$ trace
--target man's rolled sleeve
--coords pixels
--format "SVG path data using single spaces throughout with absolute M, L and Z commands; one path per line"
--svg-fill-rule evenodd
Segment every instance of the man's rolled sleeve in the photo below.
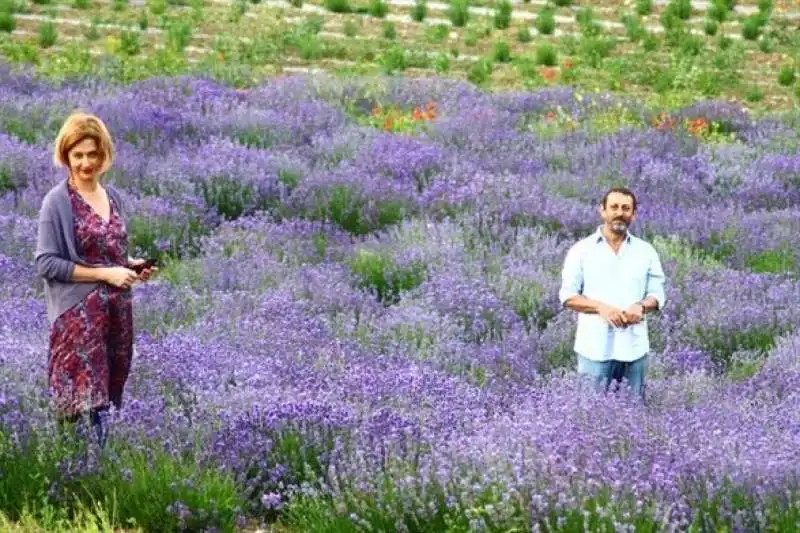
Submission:
M 583 289 L 583 271 L 578 246 L 574 245 L 567 253 L 562 271 L 561 282 L 561 286 L 559 292 L 559 298 L 562 308 L 568 299 L 574 296 L 581 294 Z
M 660 259 L 657 253 L 653 250 L 647 275 L 647 282 L 645 298 L 652 297 L 657 300 L 659 310 L 663 309 L 666 302 L 666 298 L 665 285 L 666 281 L 665 276 Z

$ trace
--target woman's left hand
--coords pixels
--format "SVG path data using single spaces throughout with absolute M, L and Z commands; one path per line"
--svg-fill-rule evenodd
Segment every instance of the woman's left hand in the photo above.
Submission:
M 143 270 L 139 275 L 139 280 L 143 281 L 147 281 L 151 277 L 152 273 L 157 272 L 159 268 L 155 267 L 151 267 Z M 138 258 L 140 259 L 132 259 L 128 262 L 131 266 L 135 266 L 143 263 L 147 260 Z

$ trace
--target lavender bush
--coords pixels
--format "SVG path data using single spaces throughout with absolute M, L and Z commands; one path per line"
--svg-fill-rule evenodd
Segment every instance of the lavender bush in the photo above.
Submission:
M 797 480 L 800 444 L 797 280 L 798 132 L 779 117 L 756 118 L 731 105 L 705 101 L 669 114 L 606 95 L 580 95 L 567 88 L 522 94 L 489 95 L 453 80 L 367 80 L 288 76 L 246 92 L 200 78 L 156 79 L 122 87 L 91 83 L 51 86 L 33 78 L 7 76 L 0 79 L 0 231 L 0 511 L 18 518 L 32 499 L 66 510 L 92 500 L 149 530 L 233 530 L 247 523 L 278 520 L 299 531 L 660 530 L 794 531 L 800 517 Z M 117 140 L 118 161 L 107 179 L 121 189 L 133 217 L 129 226 L 133 254 L 161 256 L 163 269 L 153 282 L 135 287 L 136 356 L 123 410 L 110 413 L 112 442 L 101 456 L 83 433 L 64 435 L 53 422 L 46 395 L 47 331 L 41 287 L 32 269 L 37 210 L 43 196 L 63 175 L 49 164 L 49 144 L 66 112 L 77 105 L 101 114 Z M 649 321 L 653 345 L 645 406 L 583 390 L 574 373 L 575 316 L 557 304 L 560 269 L 568 246 L 600 224 L 596 208 L 604 189 L 626 184 L 639 193 L 640 211 L 634 230 L 657 246 L 667 273 L 669 306 Z M 394 107 L 408 114 L 435 101 L 438 115 L 414 130 L 380 131 L 369 124 L 373 109 Z M 726 134 L 724 138 L 694 130 L 699 118 Z

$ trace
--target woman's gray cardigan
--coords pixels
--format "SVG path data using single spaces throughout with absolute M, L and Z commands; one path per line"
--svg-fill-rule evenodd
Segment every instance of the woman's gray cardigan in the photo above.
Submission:
M 44 197 L 39 216 L 37 244 L 34 258 L 37 275 L 44 279 L 48 318 L 51 324 L 64 312 L 86 297 L 92 290 L 99 286 L 101 282 L 76 282 L 71 280 L 75 265 L 91 266 L 80 257 L 74 234 L 73 215 L 66 179 L 49 191 Z M 106 192 L 112 199 L 123 224 L 127 227 L 127 216 L 119 194 L 113 187 L 105 185 Z

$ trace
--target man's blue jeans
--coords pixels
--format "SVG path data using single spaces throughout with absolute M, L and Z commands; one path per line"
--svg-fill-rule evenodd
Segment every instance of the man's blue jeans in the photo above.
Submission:
M 578 373 L 590 379 L 598 390 L 608 390 L 613 380 L 617 389 L 624 378 L 633 395 L 644 400 L 645 378 L 648 360 L 648 353 L 633 362 L 626 362 L 611 360 L 603 362 L 593 361 L 578 354 Z

